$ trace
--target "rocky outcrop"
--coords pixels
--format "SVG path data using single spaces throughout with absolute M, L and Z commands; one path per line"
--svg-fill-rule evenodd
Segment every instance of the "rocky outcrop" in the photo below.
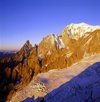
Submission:
M 49 55 L 42 59 L 42 67 L 41 71 L 44 72 L 46 72 L 52 69 L 59 69 L 67 67 L 67 60 L 66 53 L 69 51 L 67 49 L 63 48 L 60 49 L 53 52 Z
M 30 40 L 27 40 L 23 47 L 20 49 L 20 51 L 15 54 L 12 58 L 14 62 L 22 62 L 23 64 L 23 60 L 29 56 L 32 48 L 33 48 L 29 41 Z
M 53 51 L 57 50 L 57 48 L 56 43 L 54 38 L 54 34 L 52 34 L 44 38 L 43 39 L 39 44 L 38 49 L 38 56 L 44 57 L 45 55 L 46 57 L 46 53 L 48 55 L 52 53 Z
M 38 74 L 39 73 L 40 73 L 41 68 L 39 62 L 37 55 L 38 54 L 36 54 L 32 52 L 29 56 L 24 64 L 20 63 L 19 65 L 15 67 L 12 73 L 12 80 L 16 79 L 17 77 L 17 80 L 21 80 L 19 79 L 23 78 L 23 84 L 28 84 L 31 80 L 33 77 L 34 76 Z
M 67 49 L 70 49 L 68 48 L 74 44 L 76 40 L 75 39 L 71 39 L 67 33 L 65 29 L 64 30 L 60 35 L 59 38 L 63 43 Z
M 14 68 L 12 73 L 11 82 L 15 83 L 14 87 L 11 89 L 9 94 L 7 98 L 7 100 L 11 99 L 11 97 L 15 94 L 18 89 L 23 87 L 29 84 L 33 77 L 34 76 L 35 76 L 42 71 L 41 70 L 41 69 L 38 58 L 37 53 L 34 53 L 35 50 L 34 49 L 32 53 L 31 51 L 31 53 L 27 59 L 25 63 L 21 64 L 23 63 L 21 63 Z M 23 80 L 18 84 L 16 84 L 18 80 L 19 82 L 22 78 Z
M 39 44 L 38 49 L 38 56 L 43 58 L 47 56 L 48 55 L 49 55 L 53 52 L 61 48 L 65 48 L 65 46 L 62 41 L 63 40 L 59 38 L 62 37 L 57 35 L 57 34 L 52 34 L 44 38 L 43 39 Z M 66 37 L 65 38 L 64 36 L 65 40 L 67 40 Z

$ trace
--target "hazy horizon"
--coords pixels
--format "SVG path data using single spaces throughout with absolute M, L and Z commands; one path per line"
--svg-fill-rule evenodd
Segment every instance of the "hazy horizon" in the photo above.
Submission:
M 0 5 L 1 3 L 0 10 L 0 15 L 1 13 L 0 20 L 1 25 L 0 30 L 0 50 L 20 50 L 20 48 L 24 45 L 27 40 L 29 40 L 32 45 L 34 46 L 35 43 L 38 44 L 42 41 L 42 39 L 48 35 L 52 34 L 52 33 L 60 35 L 63 30 L 66 26 L 72 24 L 70 23 L 75 23 L 75 24 L 84 22 L 90 25 L 100 25 L 100 0 L 0 0 Z
M 0 52 L 4 52 L 15 51 L 20 51 L 18 50 L 0 50 Z

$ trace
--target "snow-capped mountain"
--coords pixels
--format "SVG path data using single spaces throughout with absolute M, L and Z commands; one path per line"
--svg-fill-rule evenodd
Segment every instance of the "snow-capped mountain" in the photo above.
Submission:
M 63 33 L 67 33 L 69 37 L 69 38 L 78 40 L 80 37 L 85 36 L 86 32 L 87 34 L 94 31 L 95 30 L 100 29 L 100 26 L 95 26 L 89 25 L 85 23 L 83 23 L 75 24 L 73 23 L 71 24 L 67 26 L 66 26 L 61 35 L 63 35 Z
M 43 40 L 39 43 L 38 50 L 38 55 L 42 57 L 46 56 L 47 55 L 52 53 L 52 52 L 61 48 L 64 48 L 69 49 L 69 47 L 73 46 L 77 41 L 78 39 L 83 37 L 84 38 L 90 35 L 90 33 L 91 33 L 96 30 L 99 30 L 100 28 L 100 26 L 95 26 L 89 25 L 85 23 L 82 23 L 76 24 L 73 23 L 65 27 L 61 34 L 58 36 L 57 34 L 53 34 L 46 36 L 48 37 L 43 38 Z

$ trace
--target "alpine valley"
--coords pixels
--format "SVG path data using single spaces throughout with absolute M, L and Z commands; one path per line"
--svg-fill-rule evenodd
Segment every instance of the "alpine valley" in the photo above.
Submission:
M 83 23 L 76 24 L 72 23 L 64 28 L 64 29 L 60 35 L 54 34 L 49 35 L 42 40 L 37 46 L 36 43 L 34 47 L 30 44 L 29 40 L 27 40 L 20 50 L 12 55 L 11 57 L 6 57 L 0 60 L 0 102 L 100 102 L 100 26 L 94 26 Z

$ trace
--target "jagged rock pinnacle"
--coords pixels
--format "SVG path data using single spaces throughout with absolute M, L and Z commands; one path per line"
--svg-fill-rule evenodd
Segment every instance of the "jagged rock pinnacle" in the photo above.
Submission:
M 30 43 L 30 41 L 28 39 L 25 44 L 28 46 Z

